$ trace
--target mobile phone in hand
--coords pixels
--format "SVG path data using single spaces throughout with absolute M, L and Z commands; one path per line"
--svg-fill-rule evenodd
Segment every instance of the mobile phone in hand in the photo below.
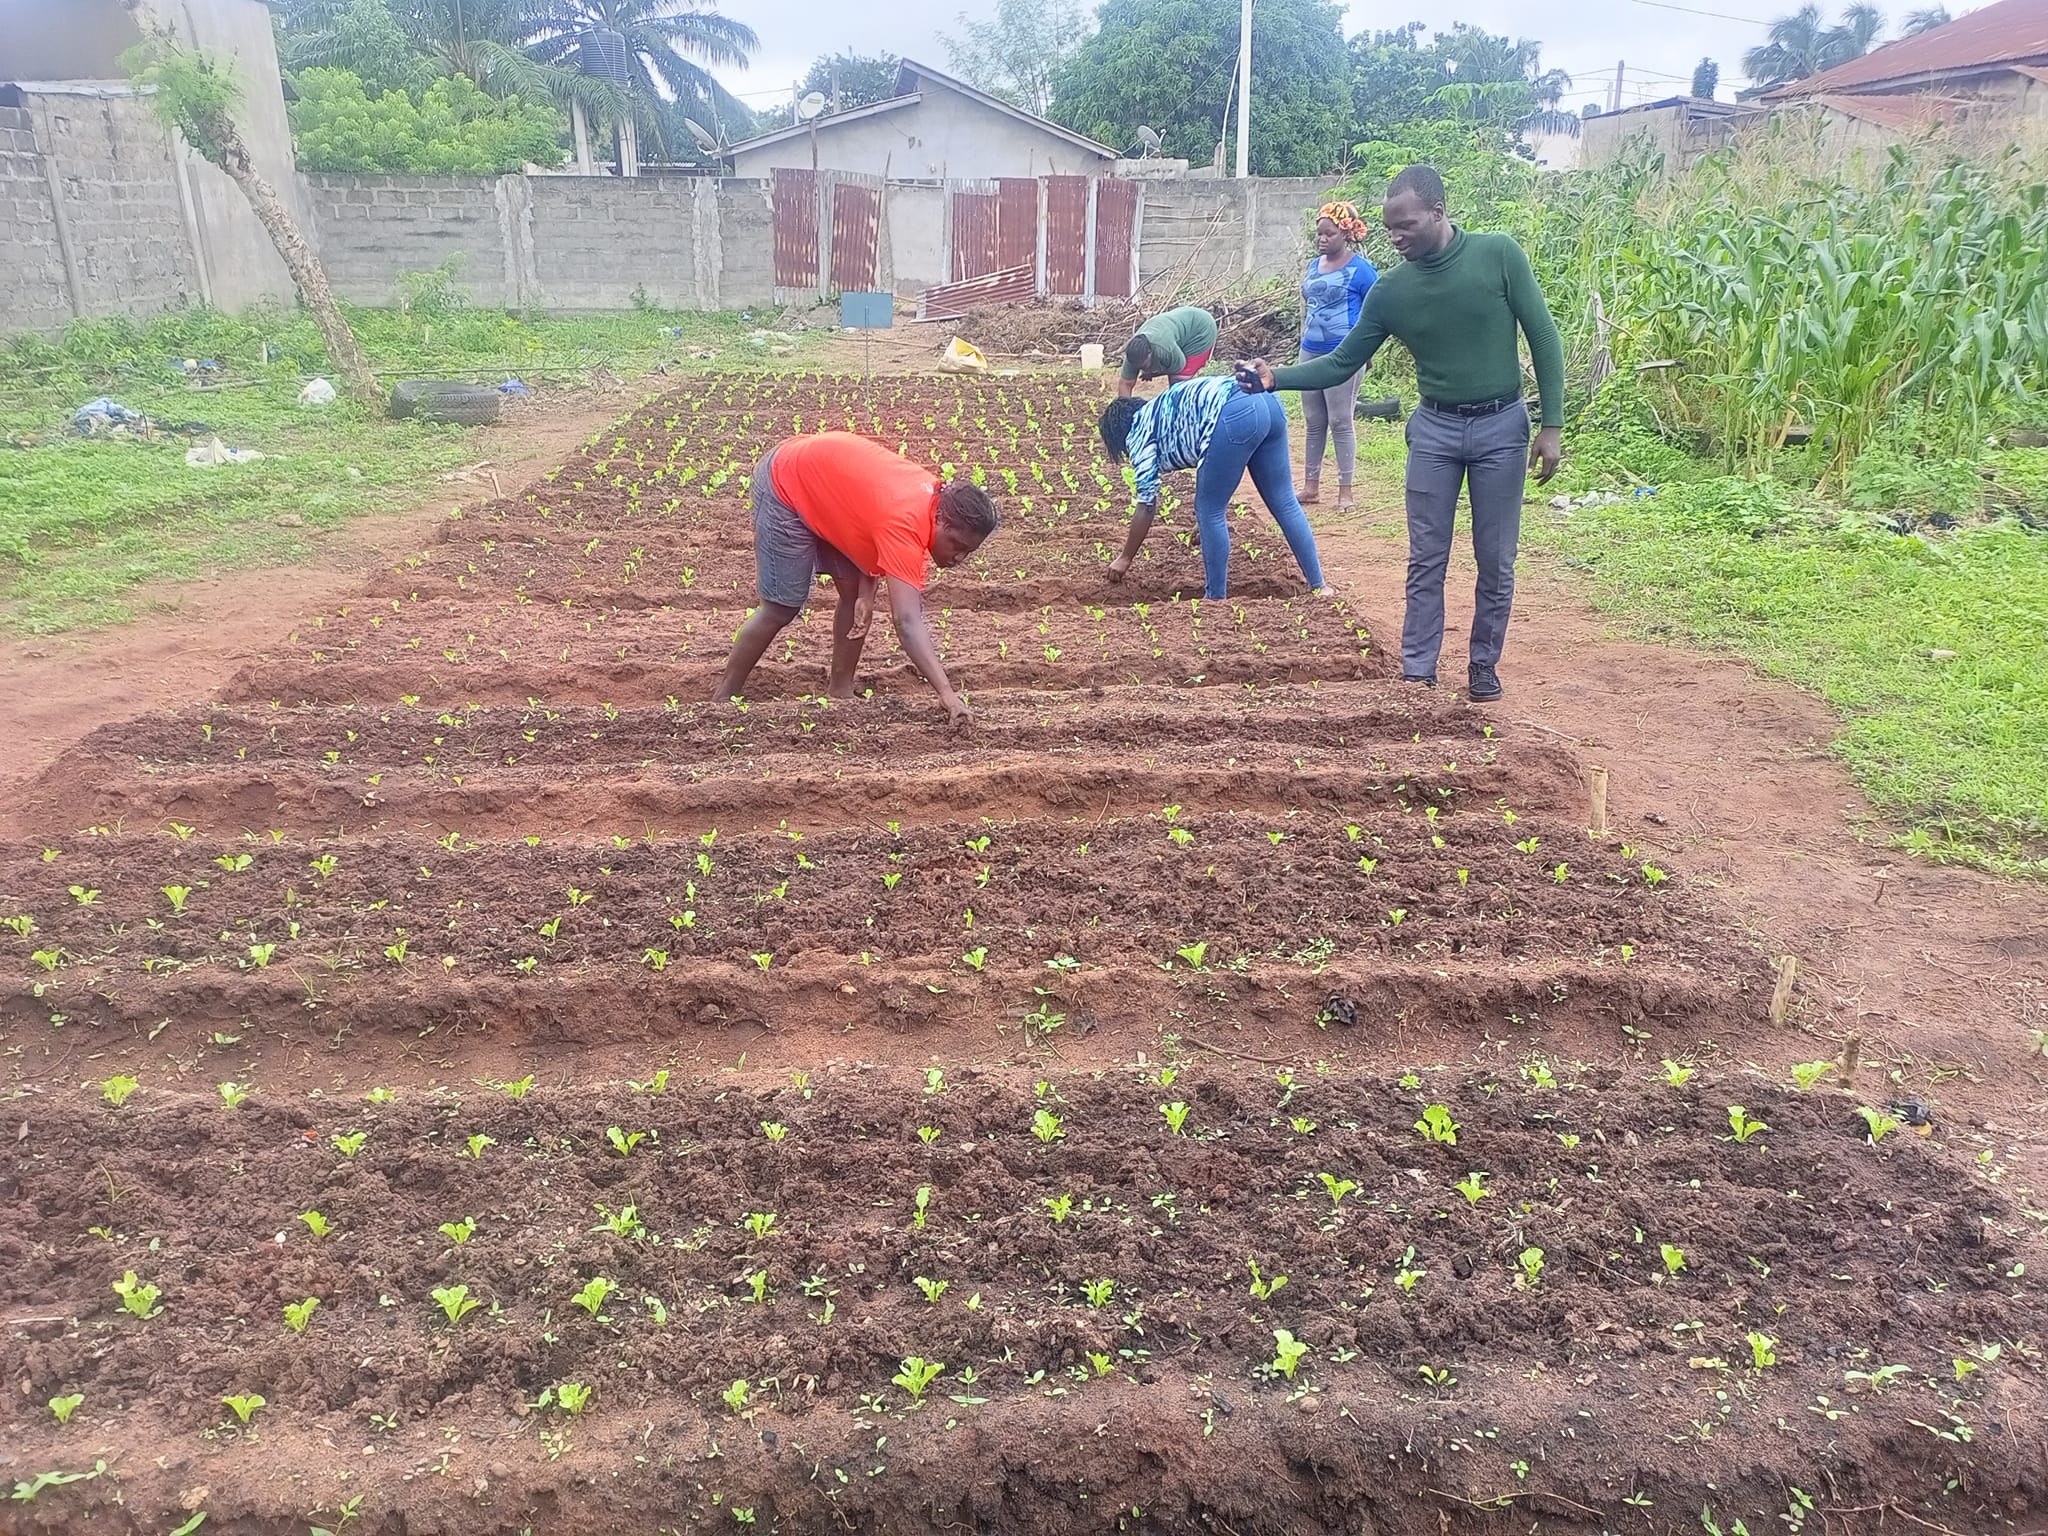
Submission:
M 1234 376 L 1239 386 L 1248 393 L 1258 393 L 1263 391 L 1263 383 L 1257 370 L 1248 363 L 1240 362 L 1234 367 Z

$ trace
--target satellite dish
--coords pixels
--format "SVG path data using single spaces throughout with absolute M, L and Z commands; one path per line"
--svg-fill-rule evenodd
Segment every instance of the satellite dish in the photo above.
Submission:
M 718 139 L 693 119 L 686 117 L 683 120 L 684 127 L 691 135 L 702 151 L 708 154 L 719 154 L 725 149 Z
M 585 31 L 579 39 L 578 62 L 581 73 L 622 85 L 629 83 L 627 38 L 620 32 L 606 27 Z
M 1136 130 L 1137 140 L 1146 157 L 1157 156 L 1163 145 L 1163 139 L 1159 132 L 1149 126 L 1141 125 Z
M 808 122 L 816 118 L 825 110 L 827 99 L 821 92 L 813 91 L 804 96 L 797 104 L 796 111 L 799 121 Z

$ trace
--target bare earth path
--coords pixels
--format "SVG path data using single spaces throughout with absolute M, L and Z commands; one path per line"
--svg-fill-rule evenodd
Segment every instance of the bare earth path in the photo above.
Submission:
M 1888 832 L 1826 749 L 1836 720 L 1821 701 L 1733 660 L 1629 640 L 1586 604 L 1552 562 L 1525 553 L 1503 675 L 1508 697 L 1494 708 L 1502 732 L 1560 736 L 1586 761 L 1610 768 L 1609 819 L 1624 837 L 1722 885 L 1738 912 L 1774 953 L 1798 956 L 1802 974 L 1794 1016 L 1819 1040 L 1787 1040 L 1786 1060 L 1832 1055 L 1850 1035 L 1905 1072 L 1904 1087 L 1922 1092 L 1960 1071 L 1970 1083 L 1968 1102 L 2000 1144 L 2048 1150 L 2048 1060 L 2025 1056 L 2029 1028 L 2048 1027 L 2048 891 L 1966 870 L 1930 866 L 1887 849 Z M 1333 580 L 1367 612 L 1400 613 L 1406 555 L 1398 493 L 1368 487 L 1356 514 L 1318 511 L 1321 556 Z M 1469 544 L 1454 555 L 1443 679 L 1463 680 L 1472 573 Z

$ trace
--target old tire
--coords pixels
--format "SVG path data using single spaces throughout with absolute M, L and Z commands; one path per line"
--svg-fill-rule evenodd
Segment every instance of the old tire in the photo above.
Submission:
M 494 422 L 499 418 L 501 396 L 495 388 L 453 381 L 410 380 L 396 384 L 391 393 L 388 410 L 392 418 L 478 426 Z

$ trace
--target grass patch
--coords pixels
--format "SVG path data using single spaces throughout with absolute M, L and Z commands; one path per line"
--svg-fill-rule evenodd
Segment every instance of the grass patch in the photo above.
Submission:
M 1657 495 L 1562 513 L 1531 507 L 1525 517 L 1525 542 L 1549 550 L 1588 580 L 1594 601 L 1644 634 L 1734 651 L 1766 672 L 1817 692 L 1846 718 L 1835 747 L 1873 804 L 1910 824 L 1896 844 L 1926 857 L 2048 879 L 2048 537 L 2011 519 L 1900 535 L 1877 515 L 1816 507 L 1773 482 L 1715 479 L 1664 487 Z
M 24 338 L 0 355 L 0 625 L 37 635 L 133 620 L 138 587 L 307 558 L 307 535 L 371 512 L 416 501 L 435 475 L 491 454 L 498 428 L 462 428 L 395 421 L 345 399 L 319 410 L 296 404 L 303 381 L 327 367 L 311 321 L 292 311 L 257 311 L 234 317 L 199 308 L 143 324 L 113 321 L 75 324 L 57 344 Z M 629 379 L 668 359 L 687 359 L 691 368 L 767 361 L 746 339 L 753 323 L 739 315 L 639 313 L 590 317 L 524 319 L 500 312 L 441 306 L 432 312 L 351 310 L 359 339 L 385 383 L 412 376 L 467 377 L 494 384 L 511 374 L 543 388 L 549 381 L 578 381 L 600 364 Z M 184 463 L 192 438 L 81 440 L 65 426 L 76 407 L 103 394 L 168 425 L 200 421 L 232 446 L 258 449 L 267 457 L 246 465 L 193 468 Z M 174 361 L 189 358 L 218 362 L 217 388 L 191 389 Z M 721 354 L 714 364 L 690 358 L 700 346 Z

